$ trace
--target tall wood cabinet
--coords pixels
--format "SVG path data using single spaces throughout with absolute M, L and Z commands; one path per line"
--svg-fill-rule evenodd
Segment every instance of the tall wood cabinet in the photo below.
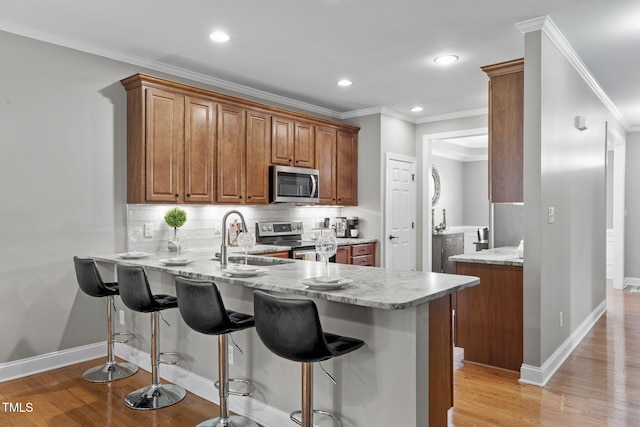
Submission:
M 492 203 L 514 203 L 523 201 L 523 135 L 524 91 L 524 59 L 514 60 L 481 67 L 487 74 L 489 78 L 489 197 Z
M 127 92 L 127 203 L 200 203 L 269 204 L 269 166 L 279 164 L 321 169 L 320 179 L 321 203 L 331 205 L 357 205 L 357 127 L 278 108 L 142 74 L 136 74 L 121 81 Z

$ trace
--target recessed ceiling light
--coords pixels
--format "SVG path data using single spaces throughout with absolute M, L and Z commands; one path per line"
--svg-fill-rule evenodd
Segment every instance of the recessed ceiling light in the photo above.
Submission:
M 347 87 L 352 85 L 353 84 L 352 81 L 351 81 L 347 79 L 343 79 L 337 82 L 339 86 Z
M 458 61 L 459 57 L 455 55 L 444 55 L 435 58 L 434 61 L 435 62 L 442 65 L 447 65 L 455 62 Z
M 230 39 L 229 35 L 222 31 L 214 31 L 214 32 L 210 34 L 210 39 L 213 41 L 223 43 L 221 42 L 226 42 L 230 40 Z
M 415 112 L 419 112 L 423 111 L 423 108 L 419 106 L 416 106 L 410 109 L 412 110 L 410 111 Z

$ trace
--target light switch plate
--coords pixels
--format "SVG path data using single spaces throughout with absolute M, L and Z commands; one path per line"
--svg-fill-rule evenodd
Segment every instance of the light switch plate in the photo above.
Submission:
M 548 223 L 551 224 L 555 222 L 555 208 L 553 207 L 548 207 Z
M 151 223 L 145 223 L 144 226 L 144 237 L 153 237 L 153 224 Z

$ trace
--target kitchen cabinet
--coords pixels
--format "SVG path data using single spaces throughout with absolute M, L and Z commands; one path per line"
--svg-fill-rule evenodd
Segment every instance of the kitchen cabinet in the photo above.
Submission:
M 519 372 L 523 361 L 523 266 L 518 266 L 455 262 L 455 274 L 480 277 L 480 285 L 458 291 L 455 300 L 455 346 L 464 348 L 464 360 Z
M 128 108 L 127 113 L 127 203 L 213 203 L 214 188 L 213 188 L 215 169 L 213 155 L 215 124 L 214 106 L 211 100 L 182 94 L 143 84 L 140 80 L 129 81 L 130 87 L 127 91 Z
M 450 256 L 462 254 L 464 253 L 464 233 L 456 233 L 450 234 L 432 235 L 432 272 L 453 274 L 454 270 L 453 262 L 449 261 Z
M 218 104 L 217 155 L 218 172 L 217 185 L 217 202 L 222 203 L 247 204 L 268 204 L 269 200 L 268 185 L 268 177 L 270 145 L 270 115 L 255 111 L 247 110 L 232 105 Z
M 262 256 L 280 258 L 289 258 L 289 251 L 279 251 L 275 252 L 265 253 L 259 253 L 255 255 Z
M 282 164 L 316 169 L 316 157 L 321 153 L 322 204 L 357 205 L 357 139 L 358 127 L 279 108 L 143 74 L 136 74 L 120 81 L 127 92 L 127 203 L 194 203 L 267 204 L 269 200 L 269 165 Z M 321 147 L 329 147 L 327 153 L 316 149 L 316 138 L 322 138 Z
M 310 123 L 279 117 L 274 117 L 272 127 L 272 155 L 271 162 L 275 165 L 285 165 L 298 167 L 315 168 L 315 149 L 314 126 Z
M 489 144 L 488 148 L 489 182 L 489 198 L 492 203 L 508 203 L 523 202 L 523 136 L 524 92 L 524 59 L 514 60 L 481 67 L 487 74 L 489 78 L 489 117 L 488 128 Z
M 351 246 L 347 245 L 342 245 L 344 246 L 338 246 L 336 252 L 336 258 L 335 262 L 341 264 L 351 264 Z
M 217 132 L 217 159 L 218 168 L 216 201 L 220 203 L 230 203 L 241 204 L 244 193 L 243 180 L 245 169 L 245 158 L 246 154 L 245 143 L 245 111 L 237 107 L 218 103 L 217 114 L 218 119 Z
M 337 134 L 336 180 L 337 196 L 337 204 L 344 206 L 357 206 L 358 202 L 358 166 L 357 133 L 347 131 L 339 130 Z
M 337 157 L 336 153 L 337 145 L 337 129 L 332 127 L 322 126 L 317 126 L 315 133 L 315 150 L 316 168 L 319 172 L 319 194 L 320 204 L 327 205 L 336 205 L 336 198 L 337 186 L 336 165 Z
M 375 266 L 376 243 L 366 243 L 362 244 L 351 245 L 351 264 L 355 265 L 370 266 Z

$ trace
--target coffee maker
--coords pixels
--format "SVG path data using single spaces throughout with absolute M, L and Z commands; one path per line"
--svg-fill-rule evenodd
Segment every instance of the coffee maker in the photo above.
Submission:
M 359 222 L 358 217 L 347 218 L 347 236 L 349 237 L 353 237 L 355 238 L 359 236 L 358 226 Z
M 336 233 L 336 237 L 337 237 L 341 238 L 348 237 L 347 224 L 347 218 L 345 217 L 336 217 L 335 227 Z

